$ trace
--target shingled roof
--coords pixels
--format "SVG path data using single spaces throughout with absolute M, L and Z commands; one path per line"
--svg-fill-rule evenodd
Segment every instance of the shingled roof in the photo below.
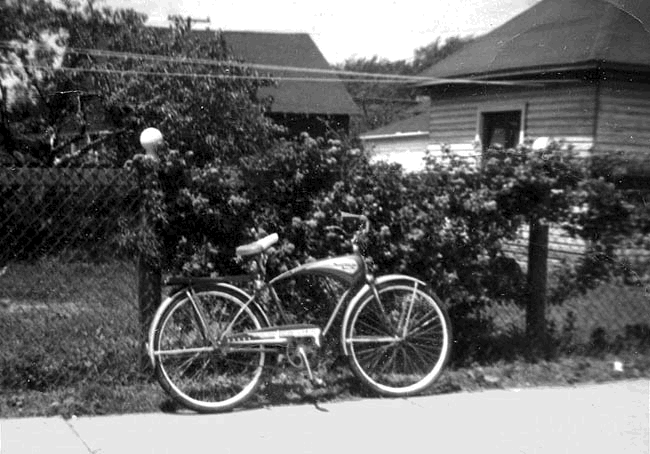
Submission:
M 342 81 L 334 75 L 282 71 L 274 70 L 271 74 L 276 77 L 293 77 L 328 78 L 336 79 L 336 82 L 300 81 L 278 80 L 278 86 L 261 89 L 260 96 L 271 95 L 274 100 L 270 110 L 275 113 L 321 114 L 331 115 L 338 114 L 354 115 L 361 113 Z M 237 57 L 248 63 L 330 70 L 330 66 L 308 33 L 282 33 L 243 31 L 221 31 L 226 43 Z
M 494 77 L 536 73 L 553 70 L 593 68 L 604 65 L 622 69 L 650 71 L 650 8 L 645 0 L 543 0 L 534 6 L 423 72 L 422 76 L 447 77 Z

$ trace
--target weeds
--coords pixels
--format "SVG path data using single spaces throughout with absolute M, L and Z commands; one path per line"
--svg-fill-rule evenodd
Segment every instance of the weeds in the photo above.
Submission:
M 2 417 L 61 415 L 65 416 L 140 412 L 179 411 L 149 374 L 141 372 L 141 336 L 136 300 L 135 272 L 132 265 L 119 262 L 95 264 L 69 263 L 45 259 L 31 264 L 11 264 L 0 278 L 0 412 Z M 620 318 L 600 318 L 598 325 L 586 325 L 573 305 L 563 318 L 550 318 L 548 347 L 544 356 L 533 358 L 528 355 L 528 340 L 517 317 L 506 323 L 510 309 L 497 306 L 477 319 L 472 332 L 456 332 L 451 365 L 429 392 L 433 394 L 494 388 L 503 388 L 539 385 L 570 385 L 576 383 L 645 377 L 650 377 L 650 326 L 642 323 L 627 323 L 624 329 L 614 331 L 601 328 L 619 322 Z M 280 367 L 268 373 L 266 382 L 244 408 L 363 398 L 371 396 L 348 370 L 345 359 L 339 355 L 338 339 L 334 337 L 314 364 L 316 372 L 328 384 L 323 388 L 313 388 L 303 371 Z M 615 360 L 623 365 L 622 371 L 612 367 Z

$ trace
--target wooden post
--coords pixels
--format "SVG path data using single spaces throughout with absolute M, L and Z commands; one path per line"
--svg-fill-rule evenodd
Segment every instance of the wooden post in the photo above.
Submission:
M 162 281 L 160 264 L 155 256 L 151 256 L 141 250 L 138 257 L 138 297 L 140 321 L 140 328 L 142 339 L 141 371 L 145 372 L 150 369 L 149 361 L 145 347 L 151 322 L 161 300 L 161 287 Z M 158 129 L 149 127 L 141 132 L 139 140 L 146 153 L 146 158 L 153 161 L 154 167 L 148 179 L 145 175 L 141 175 L 140 186 L 142 193 L 140 212 L 140 226 L 142 234 L 152 234 L 156 238 L 161 237 L 155 225 L 151 225 L 149 213 L 151 200 L 147 200 L 146 191 L 160 186 L 158 174 L 159 154 L 160 148 L 164 146 L 164 140 L 162 134 Z
M 140 323 L 140 329 L 142 342 L 141 357 L 141 370 L 145 372 L 150 370 L 149 360 L 146 353 L 145 344 L 148 340 L 147 338 L 150 325 L 156 310 L 160 304 L 161 294 L 161 272 L 160 267 L 151 263 L 151 260 L 142 254 L 138 258 L 137 270 L 138 286 L 138 300 Z
M 528 296 L 526 316 L 526 333 L 530 342 L 531 352 L 538 352 L 546 346 L 546 319 L 545 315 L 547 302 L 547 269 L 549 230 L 548 225 L 542 225 L 535 217 L 530 223 L 528 253 L 528 269 L 527 284 Z

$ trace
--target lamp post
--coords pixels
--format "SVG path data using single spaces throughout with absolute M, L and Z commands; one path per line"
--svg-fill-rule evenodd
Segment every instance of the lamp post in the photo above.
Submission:
M 156 128 L 151 127 L 144 129 L 140 135 L 140 142 L 141 146 L 145 149 L 146 155 L 151 157 L 157 161 L 158 159 L 158 149 L 164 145 L 164 139 L 162 133 Z

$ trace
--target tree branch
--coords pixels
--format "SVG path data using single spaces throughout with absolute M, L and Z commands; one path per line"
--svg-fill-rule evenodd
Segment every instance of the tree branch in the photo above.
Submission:
M 123 133 L 128 129 L 126 128 L 122 128 L 106 134 L 99 138 L 87 144 L 81 148 L 75 153 L 74 158 L 82 154 L 97 145 L 102 143 L 116 135 Z M 83 138 L 85 133 L 82 132 L 76 135 L 62 144 L 58 146 L 53 150 L 56 152 L 58 152 L 69 146 L 76 141 Z

